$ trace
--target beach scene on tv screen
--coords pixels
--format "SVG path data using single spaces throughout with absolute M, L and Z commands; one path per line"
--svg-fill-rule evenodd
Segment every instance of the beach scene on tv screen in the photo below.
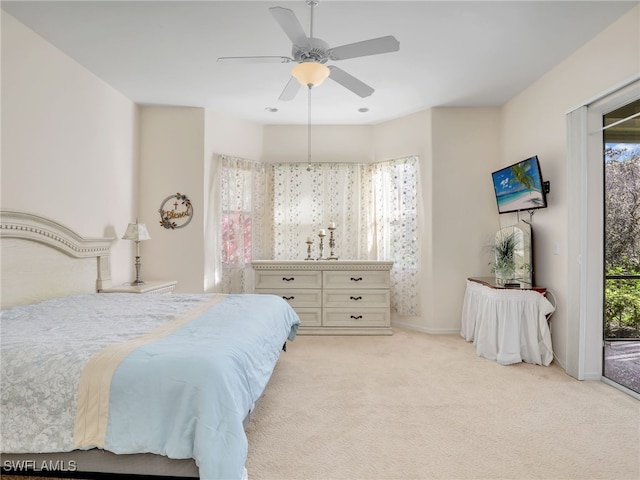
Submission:
M 542 192 L 541 177 L 536 159 L 532 158 L 524 161 L 505 169 L 493 173 L 493 180 L 499 213 L 544 207 L 544 197 Z

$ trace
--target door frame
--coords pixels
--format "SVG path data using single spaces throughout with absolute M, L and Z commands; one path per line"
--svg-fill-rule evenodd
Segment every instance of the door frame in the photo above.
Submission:
M 603 213 L 603 156 L 602 119 L 603 115 L 640 98 L 640 79 L 636 77 L 625 84 L 569 112 L 567 118 L 568 239 L 567 254 L 568 285 L 567 322 L 567 349 L 566 370 L 568 374 L 580 380 L 602 380 L 603 316 L 603 304 L 604 300 L 603 283 L 604 274 L 603 269 L 604 222 Z

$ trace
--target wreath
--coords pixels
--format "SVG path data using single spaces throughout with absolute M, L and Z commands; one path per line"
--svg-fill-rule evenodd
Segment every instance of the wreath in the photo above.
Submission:
M 193 208 L 191 203 L 187 196 L 179 193 L 174 194 L 163 199 L 159 211 L 161 219 L 159 224 L 166 229 L 175 229 L 185 227 L 191 220 L 193 216 Z M 165 205 L 173 198 L 172 209 L 165 210 Z M 180 220 L 187 218 L 183 223 L 179 224 Z M 183 206 L 184 210 L 178 210 L 179 206 Z

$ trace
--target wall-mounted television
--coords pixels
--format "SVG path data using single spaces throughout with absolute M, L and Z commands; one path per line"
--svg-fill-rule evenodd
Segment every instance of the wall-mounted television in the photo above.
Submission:
M 492 173 L 493 184 L 499 213 L 504 213 L 533 210 L 547 207 L 546 193 L 548 193 L 549 182 L 544 182 L 541 173 L 538 156 L 534 156 Z

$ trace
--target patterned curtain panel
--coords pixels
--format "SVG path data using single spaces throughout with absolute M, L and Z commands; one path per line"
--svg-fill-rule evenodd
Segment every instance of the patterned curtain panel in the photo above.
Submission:
M 260 254 L 263 248 L 265 226 L 270 210 L 267 200 L 267 172 L 265 163 L 222 155 L 220 159 L 220 221 L 221 225 L 220 262 L 222 271 L 218 291 L 226 293 L 241 293 L 253 291 L 253 274 L 251 268 L 251 260 Z
M 273 258 L 281 260 L 305 259 L 307 255 L 305 239 L 313 238 L 312 258 L 320 257 L 318 231 L 332 222 L 336 223 L 334 255 L 341 259 L 378 260 L 393 260 L 394 264 L 391 274 L 392 284 L 392 308 L 402 315 L 418 315 L 419 273 L 418 216 L 419 197 L 417 156 L 369 165 L 357 164 L 314 164 L 311 171 L 307 171 L 307 164 L 272 164 L 273 177 L 274 239 Z M 328 237 L 324 238 L 323 257 L 329 257 Z
M 403 315 L 419 315 L 418 303 L 420 279 L 418 231 L 419 225 L 419 187 L 418 158 L 414 156 L 405 158 L 377 163 L 368 166 L 368 187 L 364 194 L 366 198 L 366 209 L 370 216 L 369 239 L 377 259 L 394 261 L 391 273 L 391 308 Z
M 341 259 L 368 259 L 366 213 L 363 208 L 361 192 L 362 188 L 363 166 L 358 164 L 313 164 L 311 171 L 307 171 L 307 164 L 286 163 L 271 165 L 273 184 L 273 232 L 274 242 L 272 258 L 279 260 L 301 260 L 307 258 L 307 237 L 313 240 L 311 256 L 315 259 L 320 257 L 318 232 L 322 229 L 327 229 L 322 256 L 326 258 L 330 256 L 328 227 L 331 222 L 337 224 L 334 232 L 335 244 L 334 255 Z
M 419 266 L 418 224 L 420 199 L 418 158 L 411 157 L 374 164 L 313 164 L 310 172 L 306 163 L 268 164 L 222 155 L 211 187 L 212 209 L 217 211 L 219 237 L 214 237 L 218 245 L 215 270 L 215 291 L 231 293 L 253 292 L 252 259 L 301 260 L 307 258 L 307 238 L 313 240 L 311 258 L 327 258 L 332 254 L 339 259 L 362 260 L 390 260 L 395 262 L 391 272 L 392 288 L 392 308 L 402 315 L 418 315 Z M 329 223 L 335 223 L 333 252 L 329 244 Z M 327 232 L 321 253 L 318 233 L 322 228 Z

